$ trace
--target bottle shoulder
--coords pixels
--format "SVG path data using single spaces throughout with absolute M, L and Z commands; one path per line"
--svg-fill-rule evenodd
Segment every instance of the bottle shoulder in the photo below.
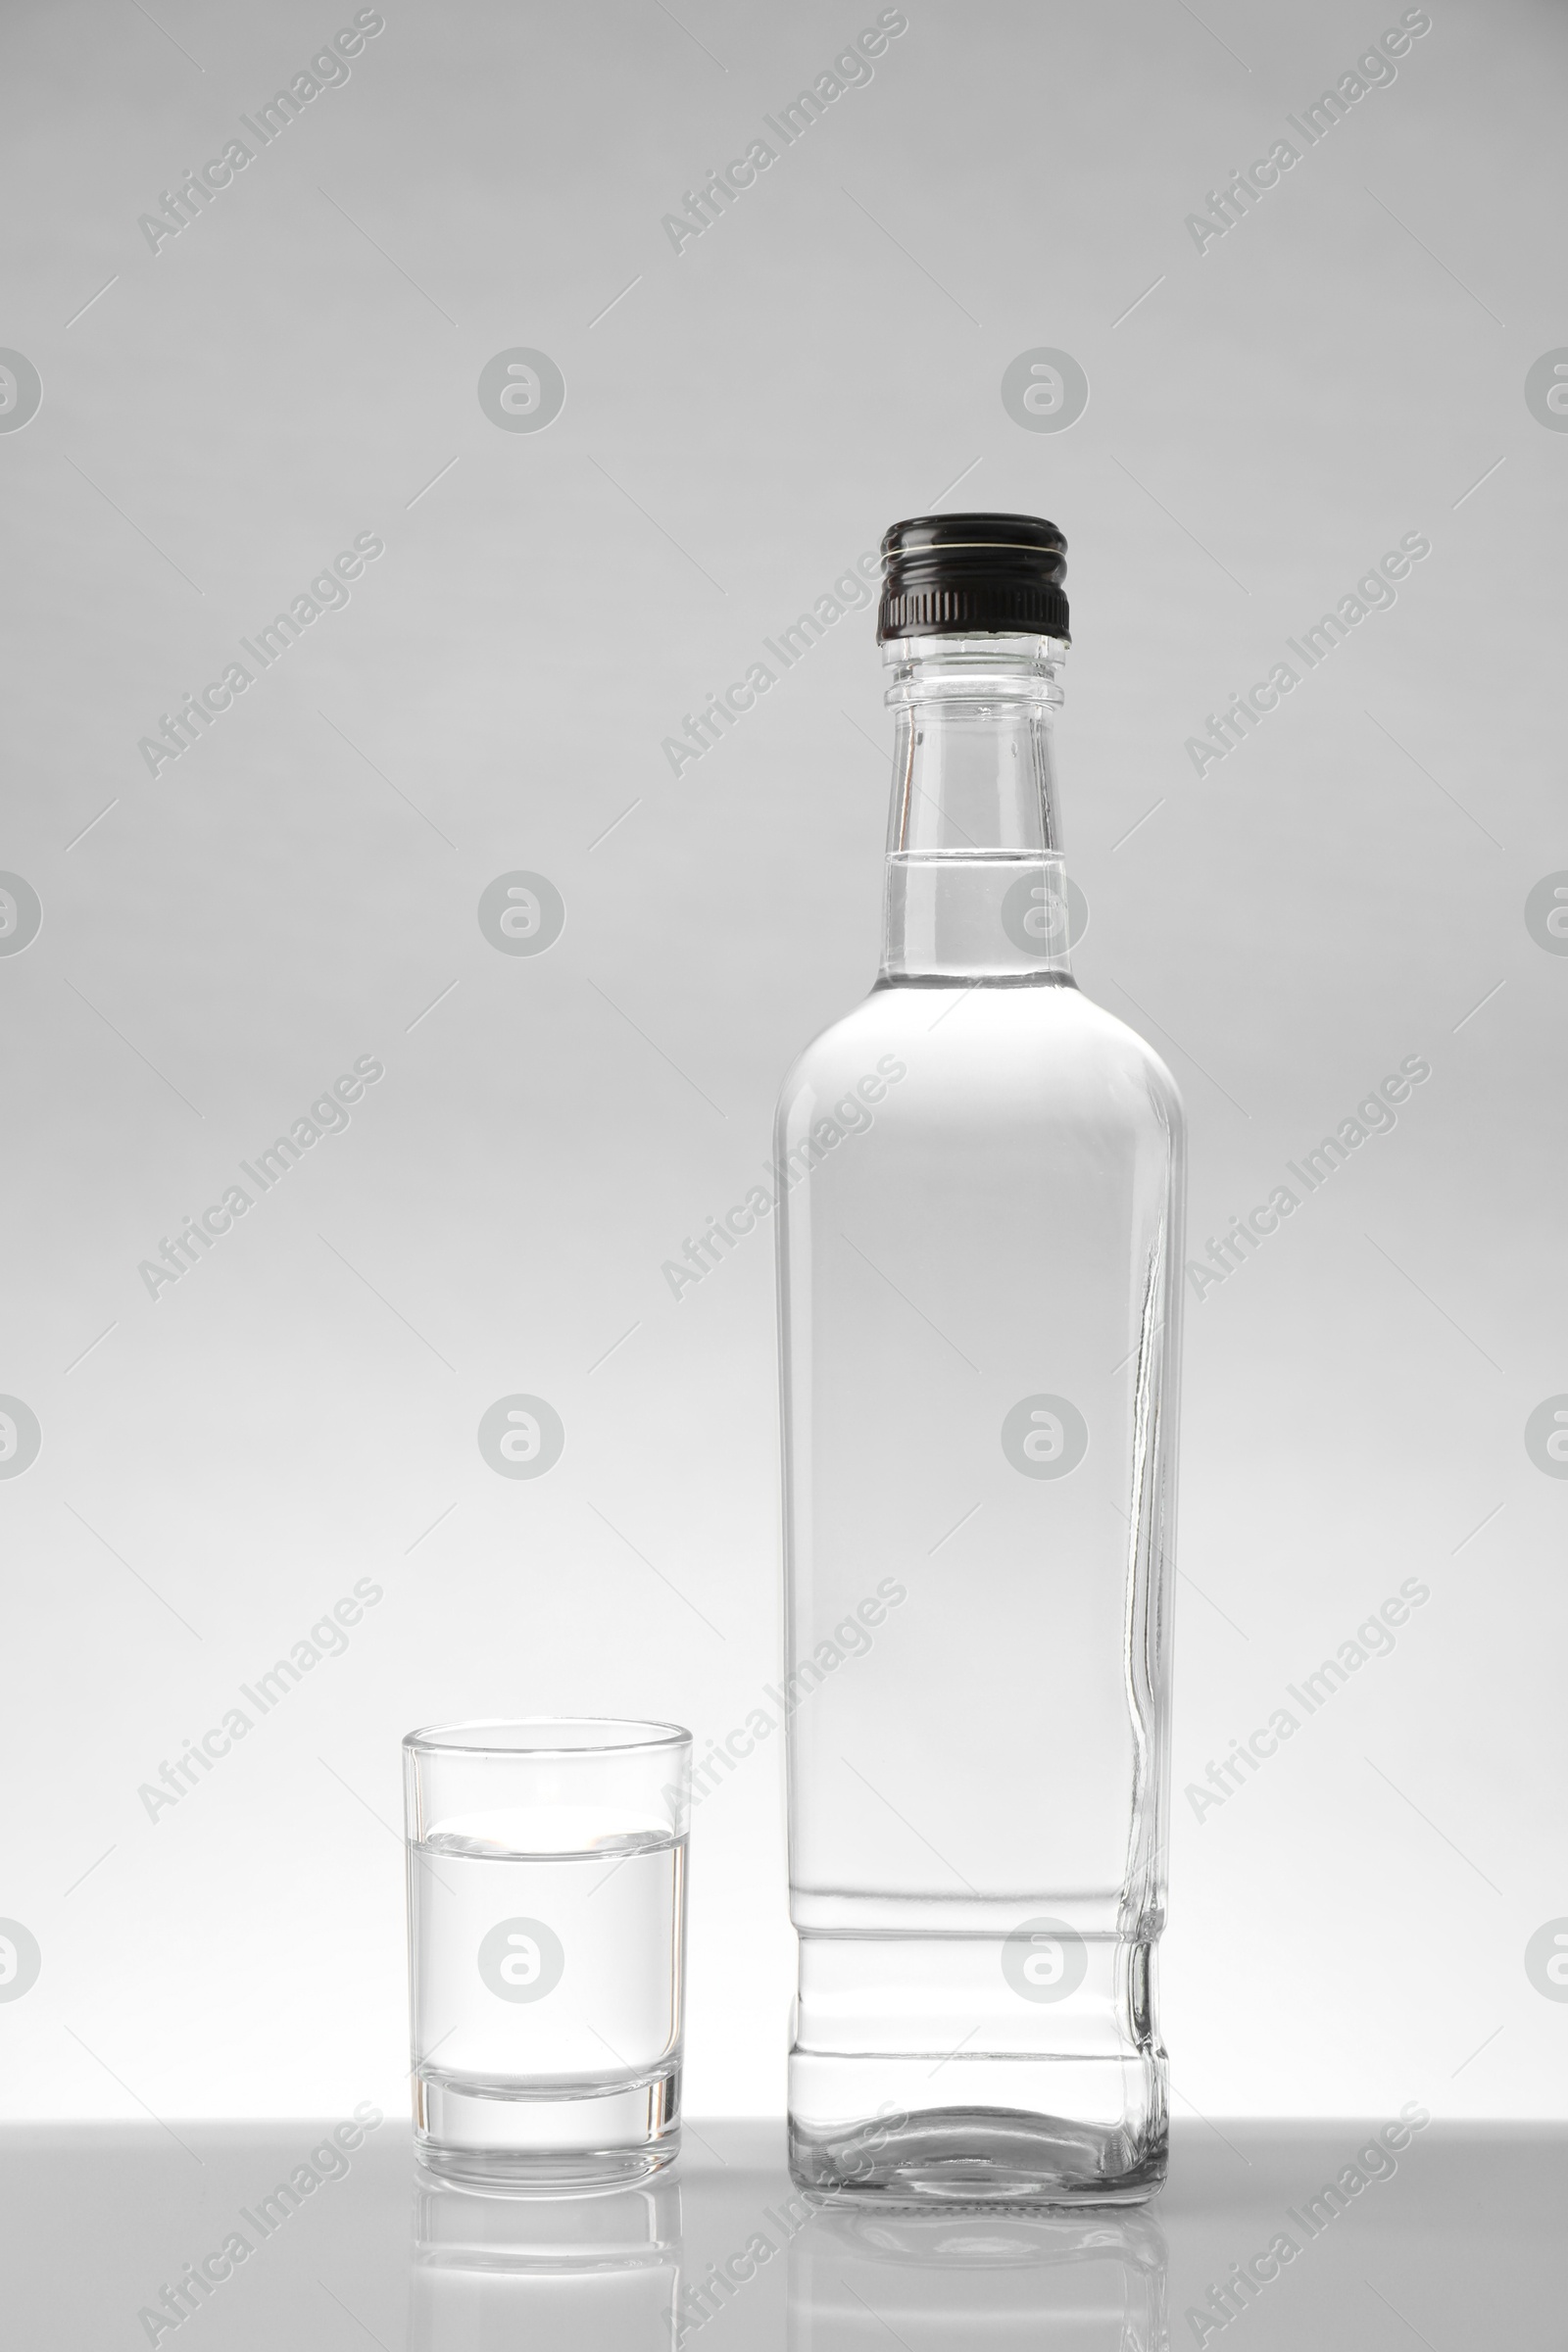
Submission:
M 908 1024 L 895 1013 L 891 1018 L 880 1001 L 886 992 L 877 989 L 815 1034 L 796 1056 L 782 1079 L 777 1103 L 777 1118 L 786 1122 L 795 1108 L 818 1102 L 827 1095 L 864 1087 L 866 1100 L 875 1099 L 876 1090 L 897 1082 L 890 1065 L 906 1060 L 900 1049 L 907 1040 Z
M 793 1105 L 881 1079 L 897 1084 L 884 1061 L 984 1091 L 1033 1080 L 1061 1095 L 1108 1086 L 1147 1095 L 1159 1117 L 1178 1129 L 1183 1121 L 1180 1091 L 1160 1055 L 1139 1031 L 1084 995 L 1071 980 L 1014 985 L 989 980 L 973 984 L 884 983 L 814 1036 L 791 1064 L 780 1090 L 779 1112 L 786 1117 Z

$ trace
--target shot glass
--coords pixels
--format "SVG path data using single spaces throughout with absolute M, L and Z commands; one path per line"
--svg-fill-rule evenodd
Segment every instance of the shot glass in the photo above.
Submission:
M 678 2151 L 683 2020 L 684 1894 L 690 1805 L 691 1734 L 675 1725 L 597 1719 L 475 1723 L 411 1732 L 404 1743 L 415 2130 L 419 2158 L 438 2175 L 466 2183 L 547 2187 L 633 2180 L 666 2166 Z

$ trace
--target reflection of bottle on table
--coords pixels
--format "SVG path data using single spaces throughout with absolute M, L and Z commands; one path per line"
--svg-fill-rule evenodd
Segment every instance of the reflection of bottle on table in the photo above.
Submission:
M 884 2210 L 823 2210 L 803 2229 L 789 2246 L 789 2352 L 883 2352 L 895 2340 L 913 2352 L 1163 2352 L 1168 2343 L 1165 2310 L 1166 2246 L 1157 2223 L 1144 2210 L 1110 2208 L 1068 2216 L 975 2210 L 918 2213 Z

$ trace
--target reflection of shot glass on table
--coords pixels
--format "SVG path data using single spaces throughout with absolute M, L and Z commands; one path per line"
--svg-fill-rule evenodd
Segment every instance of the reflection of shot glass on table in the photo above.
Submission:
M 580 1719 L 478 1723 L 412 1732 L 404 1741 L 416 2139 L 423 2162 L 453 2180 L 542 2184 L 633 2180 L 669 2162 L 678 2149 L 691 1734 L 667 1724 Z
M 556 2190 L 525 2195 L 477 2191 L 425 2176 L 417 2181 L 407 2352 L 473 2352 L 479 2346 L 570 2347 L 570 2352 L 657 2352 L 676 2340 L 682 2191 L 670 2177 L 628 2185 Z

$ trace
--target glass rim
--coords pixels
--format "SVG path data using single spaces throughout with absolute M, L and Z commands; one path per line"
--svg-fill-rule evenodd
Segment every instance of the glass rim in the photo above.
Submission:
M 405 1752 L 504 1757 L 520 1761 L 572 1756 L 605 1757 L 692 1745 L 693 1733 L 678 1725 L 647 1720 L 588 1716 L 476 1719 L 449 1725 L 418 1727 L 403 1737 Z M 574 1732 L 597 1733 L 602 1737 L 573 1740 L 510 1741 L 482 1735 L 526 1733 L 562 1734 Z

